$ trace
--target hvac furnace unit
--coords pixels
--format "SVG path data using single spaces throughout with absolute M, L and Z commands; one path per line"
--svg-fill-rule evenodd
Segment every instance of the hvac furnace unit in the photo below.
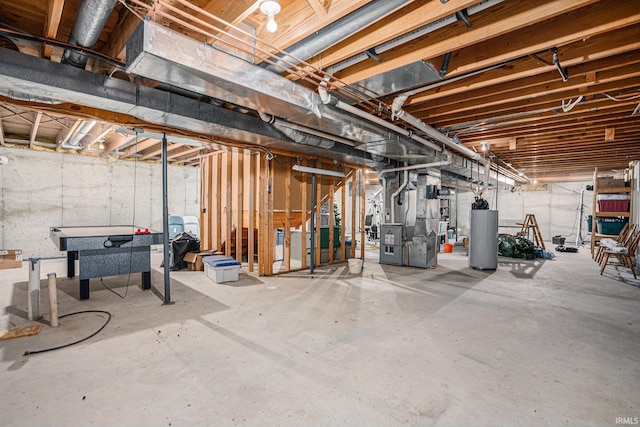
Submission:
M 496 270 L 498 263 L 498 211 L 485 209 L 472 209 L 470 217 L 469 258 L 469 266 L 479 270 Z
M 403 245 L 402 238 L 403 228 L 402 224 L 381 224 L 380 229 L 380 263 L 384 264 L 403 265 Z

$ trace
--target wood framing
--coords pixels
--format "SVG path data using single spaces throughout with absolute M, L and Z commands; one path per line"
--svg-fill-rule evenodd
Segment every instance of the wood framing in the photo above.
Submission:
M 291 268 L 291 236 L 291 169 L 287 163 L 285 171 L 285 217 L 284 238 L 284 249 L 283 253 L 285 268 L 288 272 Z
M 248 256 L 247 254 L 248 268 L 249 272 L 254 272 L 255 244 L 254 232 L 255 228 L 255 215 L 256 187 L 256 158 L 257 156 L 249 152 L 246 156 L 248 160 L 248 167 L 247 174 L 249 183 L 248 188 L 249 195 L 248 202 Z
M 314 260 L 315 265 L 344 261 L 347 257 L 345 241 L 349 227 L 346 213 L 351 205 L 352 257 L 355 249 L 357 224 L 362 222 L 358 210 L 364 204 L 357 198 L 360 173 L 358 169 L 350 169 L 344 178 L 338 179 L 324 175 L 316 174 L 316 184 L 312 189 L 310 173 L 292 172 L 293 164 L 312 165 L 322 168 L 330 168 L 329 164 L 316 159 L 308 160 L 279 155 L 277 161 L 261 152 L 245 149 L 230 148 L 220 152 L 202 157 L 199 161 L 201 172 L 201 248 L 219 251 L 243 263 L 247 261 L 247 273 L 257 271 L 258 275 L 269 275 L 308 268 L 308 222 L 313 214 L 316 225 L 316 237 L 314 243 L 317 249 Z M 335 241 L 336 213 L 342 218 L 339 228 L 340 242 Z M 316 192 L 316 205 L 311 208 L 309 201 L 312 190 Z M 323 207 L 328 206 L 328 222 L 323 222 Z M 352 199 L 347 198 L 347 182 L 352 186 Z M 295 232 L 296 250 L 292 250 L 293 233 Z M 339 165 L 338 170 L 345 170 L 347 166 Z M 339 202 L 340 209 L 333 211 Z
M 360 249 L 360 258 L 364 260 L 365 254 L 365 226 L 366 204 L 366 181 L 364 178 L 364 170 L 360 169 L 358 173 L 361 191 L 360 208 L 360 240 L 361 244 Z
M 307 250 L 306 244 L 307 240 L 306 238 L 307 232 L 307 219 L 312 213 L 308 208 L 308 191 L 307 174 L 302 174 L 301 191 L 301 196 L 303 215 L 301 227 L 301 255 L 300 253 L 301 261 L 301 265 L 303 269 L 307 268 L 306 254 Z M 306 162 L 302 165 L 306 166 Z
M 356 200 L 357 190 L 357 171 L 354 171 L 351 176 L 351 234 L 352 238 L 351 251 L 350 257 L 355 259 L 356 253 L 356 206 L 357 198 Z

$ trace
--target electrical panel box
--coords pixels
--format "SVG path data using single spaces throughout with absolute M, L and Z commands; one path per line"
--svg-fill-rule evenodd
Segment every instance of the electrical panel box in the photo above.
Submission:
M 381 224 L 380 229 L 380 263 L 398 265 L 403 265 L 404 254 L 403 251 L 403 241 L 402 236 L 403 232 L 403 228 L 402 224 Z

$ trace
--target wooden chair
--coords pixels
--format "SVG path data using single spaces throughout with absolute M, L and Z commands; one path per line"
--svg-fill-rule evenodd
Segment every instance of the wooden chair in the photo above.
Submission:
M 624 246 L 628 246 L 635 232 L 636 228 L 636 224 L 630 224 L 627 222 L 624 226 L 619 234 L 616 239 L 602 239 L 599 243 L 594 259 L 599 264 L 601 263 L 603 256 L 603 251 L 607 249 L 613 249 L 616 247 Z
M 640 240 L 640 233 L 639 231 L 628 246 L 611 249 L 605 249 L 603 252 L 603 259 L 601 265 L 600 275 L 602 275 L 607 265 L 620 265 L 629 268 L 633 275 L 634 279 L 637 279 L 632 260 L 634 256 Z M 616 258 L 616 262 L 609 262 L 610 258 L 612 255 Z

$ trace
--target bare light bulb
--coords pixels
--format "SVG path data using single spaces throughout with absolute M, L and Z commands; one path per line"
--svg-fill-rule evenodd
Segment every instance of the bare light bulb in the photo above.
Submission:
M 266 29 L 271 33 L 275 33 L 277 31 L 278 27 L 278 25 L 273 14 L 270 14 L 268 18 L 268 21 L 266 25 Z
M 277 0 L 264 0 L 260 5 L 260 10 L 263 14 L 267 16 L 268 20 L 266 26 L 267 31 L 272 33 L 277 32 L 278 26 L 275 20 L 275 15 L 281 11 L 281 7 Z
M 104 150 L 105 147 L 103 142 L 101 141 L 99 144 L 98 148 L 101 150 Z

